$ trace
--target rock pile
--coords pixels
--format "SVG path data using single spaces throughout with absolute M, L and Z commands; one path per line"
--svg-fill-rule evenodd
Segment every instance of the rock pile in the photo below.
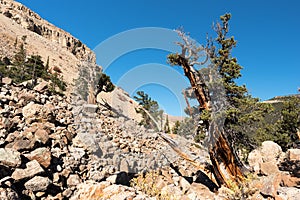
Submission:
M 41 80 L 37 86 L 30 90 L 27 83 L 16 85 L 8 78 L 3 78 L 0 94 L 0 115 L 1 119 L 0 128 L 0 199 L 49 199 L 53 198 L 58 199 L 68 198 L 83 199 L 88 198 L 81 192 L 94 189 L 96 193 L 89 193 L 89 195 L 102 195 L 104 200 L 115 195 L 117 200 L 120 196 L 131 197 L 138 199 L 145 199 L 146 195 L 136 189 L 128 187 L 132 174 L 169 164 L 162 152 L 168 150 L 156 133 L 148 131 L 133 121 L 117 117 L 110 117 L 110 112 L 103 107 L 99 109 L 97 106 L 88 104 L 75 98 L 71 101 L 62 96 L 50 94 L 47 88 L 49 84 Z
M 257 189 L 255 196 L 261 199 L 267 198 L 297 200 L 295 199 L 299 199 L 300 193 L 300 149 L 291 149 L 284 153 L 279 145 L 271 141 L 264 141 L 261 147 L 251 152 L 248 159 L 250 165 L 254 171 L 257 176 L 257 180 L 253 181 L 252 187 Z
M 72 109 L 70 105 L 66 102 L 66 98 L 56 95 L 50 95 L 46 88 L 47 84 L 42 82 L 32 90 L 27 88 L 27 84 L 22 84 L 18 86 L 14 85 L 9 78 L 5 78 L 1 87 L 0 110 L 0 167 L 1 199 L 21 199 L 42 197 L 50 195 L 54 196 L 62 193 L 67 186 L 65 182 L 71 174 L 76 174 L 75 170 L 70 168 L 75 167 L 64 161 L 70 156 L 70 151 L 68 147 L 76 133 L 73 124 Z
M 0 199 L 128 199 L 208 199 L 227 199 L 236 195 L 262 199 L 274 198 L 279 199 L 295 199 L 299 194 L 299 149 L 291 149 L 285 154 L 278 145 L 271 142 L 265 142 L 261 148 L 256 150 L 249 155 L 249 163 L 258 176 L 249 182 L 248 188 L 256 188 L 246 195 L 239 190 L 223 188 L 219 189 L 219 193 L 213 193 L 218 189 L 208 176 L 186 161 L 179 158 L 155 132 L 147 130 L 134 121 L 123 117 L 103 106 L 89 105 L 74 94 L 72 98 L 51 94 L 48 89 L 48 83 L 40 80 L 38 85 L 31 90 L 26 82 L 16 86 L 9 78 L 3 78 L 0 93 Z M 197 147 L 186 143 L 188 150 L 204 158 L 208 155 Z

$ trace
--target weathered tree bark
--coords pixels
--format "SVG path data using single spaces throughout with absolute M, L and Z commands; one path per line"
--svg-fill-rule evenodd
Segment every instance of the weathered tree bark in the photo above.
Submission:
M 238 183 L 243 181 L 244 173 L 244 167 L 237 156 L 234 150 L 226 138 L 226 136 L 223 131 L 218 129 L 218 126 L 214 126 L 214 124 L 210 125 L 214 127 L 214 136 L 218 138 L 214 138 L 214 143 L 209 148 L 209 153 L 213 168 L 213 172 L 218 185 L 226 184 L 227 186 L 232 183 Z M 177 54 L 177 63 L 182 66 L 185 74 L 189 80 L 192 87 L 195 93 L 195 95 L 200 105 L 200 110 L 206 110 L 211 111 L 210 100 L 208 94 L 206 94 L 205 89 L 201 80 L 195 72 L 194 67 L 190 66 L 187 59 Z

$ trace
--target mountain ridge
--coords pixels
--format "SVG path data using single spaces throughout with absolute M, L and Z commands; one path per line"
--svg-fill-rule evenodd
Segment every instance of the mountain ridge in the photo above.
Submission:
M 24 28 L 44 37 L 53 42 L 56 42 L 76 56 L 78 59 L 83 60 L 91 59 L 89 54 L 93 54 L 92 61 L 95 62 L 95 56 L 91 49 L 89 48 L 78 39 L 76 38 L 68 32 L 54 25 L 46 20 L 42 18 L 36 13 L 22 4 L 16 1 L 12 0 L 1 0 L 0 3 L 1 4 L 0 11 L 3 15 L 13 20 Z

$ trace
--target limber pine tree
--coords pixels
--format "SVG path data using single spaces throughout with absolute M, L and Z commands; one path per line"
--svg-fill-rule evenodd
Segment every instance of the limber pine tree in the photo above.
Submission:
M 204 113 L 210 119 L 209 124 L 209 144 L 208 149 L 212 166 L 212 171 L 219 186 L 223 184 L 229 185 L 233 183 L 243 182 L 246 169 L 239 159 L 227 138 L 227 134 L 223 126 L 226 119 L 226 102 L 234 105 L 236 98 L 243 96 L 246 92 L 245 86 L 236 86 L 234 80 L 240 76 L 240 72 L 241 66 L 238 64 L 236 59 L 231 57 L 231 51 L 236 42 L 233 38 L 225 38 L 228 31 L 228 22 L 231 16 L 229 13 L 221 17 L 222 24 L 217 23 L 215 29 L 218 35 L 216 42 L 220 44 L 221 48 L 217 50 L 210 40 L 206 47 L 197 45 L 195 41 L 191 40 L 185 33 L 180 30 L 177 31 L 184 43 L 177 43 L 182 49 L 181 53 L 171 54 L 168 57 L 168 62 L 172 65 L 177 65 L 182 67 L 185 75 L 189 80 L 192 88 L 200 106 L 200 113 Z M 212 63 L 208 67 L 197 70 L 196 66 L 202 66 L 210 62 Z M 204 55 L 204 60 L 199 62 Z
M 138 102 L 141 107 L 141 108 L 138 109 L 137 112 L 141 113 L 143 117 L 143 120 L 139 123 L 147 128 L 155 129 L 157 130 L 161 130 L 162 128 L 162 123 L 160 124 L 159 125 L 158 121 L 161 121 L 162 117 L 163 111 L 159 109 L 159 105 L 158 105 L 157 101 L 151 99 L 151 97 L 143 91 L 137 91 L 137 96 L 134 96 L 134 99 Z

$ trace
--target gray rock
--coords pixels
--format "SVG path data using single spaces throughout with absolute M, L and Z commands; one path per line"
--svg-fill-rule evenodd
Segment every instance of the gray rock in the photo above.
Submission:
M 17 181 L 26 178 L 30 178 L 38 174 L 43 172 L 44 171 L 38 162 L 39 161 L 33 160 L 26 164 L 26 168 L 24 169 L 17 168 L 12 174 L 12 178 Z
M 86 112 L 91 113 L 95 113 L 98 108 L 98 106 L 94 104 L 84 104 L 83 107 Z
M 36 176 L 35 177 L 31 179 L 24 184 L 25 188 L 34 192 L 41 191 L 46 191 L 48 187 L 51 183 L 50 179 L 46 177 Z
M 81 132 L 77 134 L 77 135 L 73 140 L 73 142 L 74 146 L 79 147 L 81 147 L 87 150 L 88 151 L 95 153 L 97 153 L 97 155 L 102 156 L 102 151 L 96 141 L 96 136 L 95 134 L 91 134 L 87 132 Z
M 71 156 L 76 160 L 81 160 L 81 159 L 86 153 L 84 149 L 83 148 L 79 148 L 71 147 L 69 148 Z
M 13 149 L 7 149 L 1 148 L 0 151 L 0 164 L 5 166 L 12 167 L 17 167 L 21 165 L 21 160 L 20 153 L 17 151 Z
M 128 174 L 129 170 L 129 166 L 128 162 L 126 158 L 124 158 L 121 160 L 120 167 L 120 171 L 125 172 L 127 172 Z

